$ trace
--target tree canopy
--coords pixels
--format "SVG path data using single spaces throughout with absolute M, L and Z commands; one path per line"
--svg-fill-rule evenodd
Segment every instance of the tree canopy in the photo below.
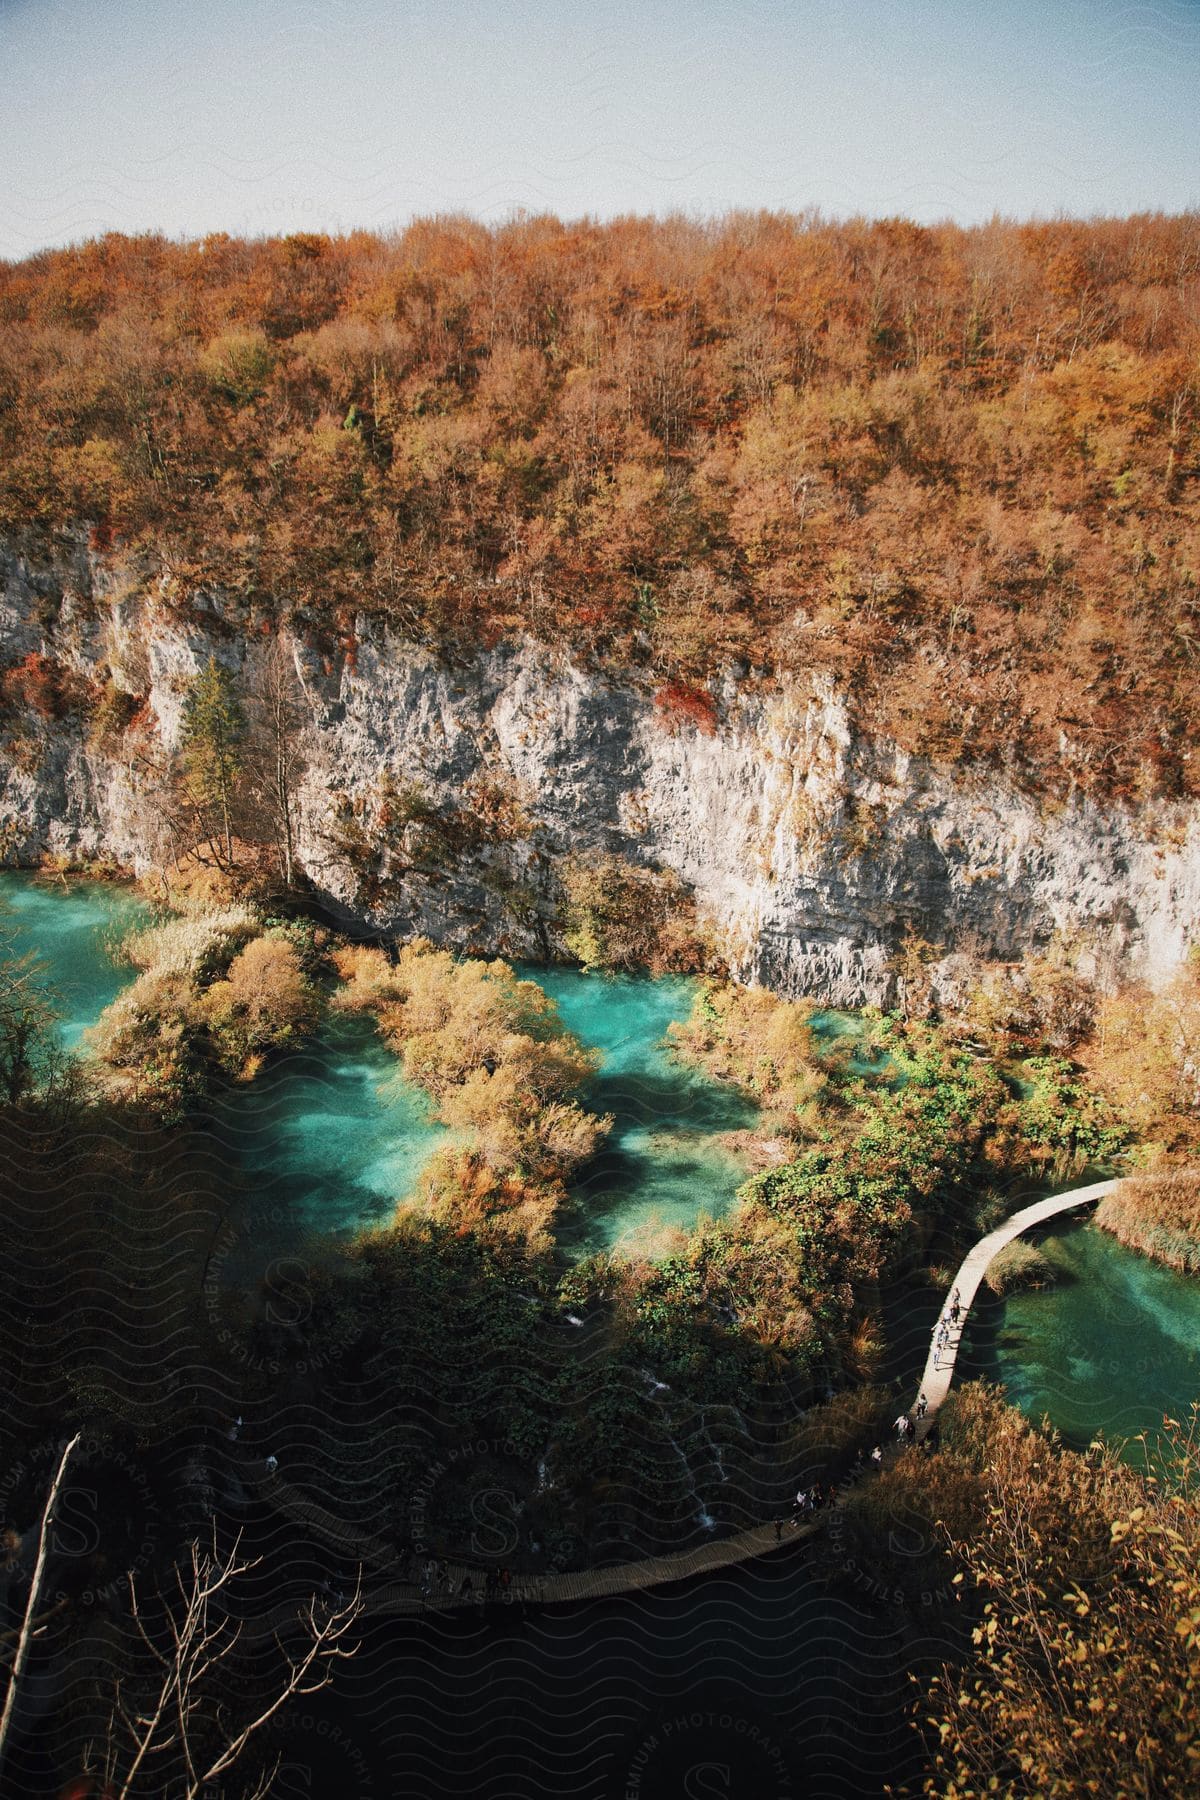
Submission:
M 731 663 L 765 681 L 787 670 L 821 670 L 841 684 L 863 726 L 944 761 L 991 760 L 1032 781 L 1127 797 L 1195 792 L 1197 566 L 1200 553 L 1200 222 L 1195 215 L 957 226 L 752 214 L 711 221 L 524 218 L 493 229 L 461 217 L 418 221 L 398 235 L 189 241 L 113 236 L 0 267 L 0 529 L 51 534 L 86 520 L 96 553 L 140 554 L 168 600 L 181 605 L 203 583 L 243 597 L 252 615 L 299 609 L 324 632 L 329 657 L 354 657 L 356 616 L 370 612 L 423 641 L 474 646 L 528 631 L 584 654 L 648 667 L 666 712 L 712 727 L 711 673 Z

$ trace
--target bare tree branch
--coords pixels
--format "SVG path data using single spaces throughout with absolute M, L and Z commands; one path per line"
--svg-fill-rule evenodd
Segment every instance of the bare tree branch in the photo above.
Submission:
M 133 1752 L 117 1791 L 117 1800 L 130 1800 L 150 1760 L 170 1755 L 178 1766 L 171 1790 L 183 1800 L 195 1800 L 212 1782 L 232 1768 L 255 1737 L 294 1696 L 315 1692 L 329 1682 L 332 1662 L 352 1656 L 357 1646 L 346 1641 L 362 1609 L 361 1580 L 347 1603 L 327 1610 L 311 1600 L 299 1615 L 309 1642 L 295 1654 L 275 1638 L 286 1666 L 273 1697 L 242 1729 L 224 1724 L 222 1706 L 213 1691 L 212 1676 L 242 1638 L 242 1625 L 222 1616 L 212 1617 L 212 1602 L 257 1563 L 238 1559 L 239 1538 L 224 1556 L 191 1546 L 191 1571 L 175 1568 L 175 1593 L 160 1596 L 166 1616 L 156 1644 L 131 1579 L 131 1609 L 137 1633 L 161 1670 L 156 1693 L 144 1711 L 131 1715 L 118 1683 L 109 1742 L 113 1744 L 119 1727 Z M 258 1781 L 244 1800 L 260 1800 L 270 1789 L 269 1773 Z M 200 1748 L 215 1726 L 224 1741 L 216 1751 Z M 160 1647 L 164 1631 L 170 1648 Z M 113 1756 L 114 1769 L 122 1758 Z
M 11 1671 L 3 1712 L 0 1716 L 0 1767 L 3 1763 L 18 1692 L 36 1630 L 35 1622 L 46 1560 L 48 1527 L 53 1521 L 54 1509 L 70 1458 L 80 1441 L 81 1434 L 77 1432 L 65 1447 L 57 1472 L 51 1486 L 42 1519 L 30 1593 Z

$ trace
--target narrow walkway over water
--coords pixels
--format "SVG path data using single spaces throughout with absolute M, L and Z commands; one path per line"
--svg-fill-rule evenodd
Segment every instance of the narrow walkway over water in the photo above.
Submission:
M 820 1514 L 790 1517 L 663 1556 L 574 1572 L 517 1575 L 499 1597 L 510 1602 L 549 1604 L 598 1598 L 645 1589 L 726 1568 L 811 1536 L 823 1522 Z M 1010 1241 L 1039 1223 L 1102 1198 L 1120 1185 L 1120 1179 L 1108 1179 L 1040 1200 L 1021 1209 L 975 1244 L 959 1268 L 950 1292 L 958 1292 L 960 1315 L 945 1347 L 938 1351 L 938 1332 L 943 1322 L 949 1323 L 948 1305 L 936 1323 L 920 1391 L 924 1393 L 927 1411 L 916 1427 L 917 1439 L 924 1438 L 949 1390 L 963 1330 L 980 1283 L 991 1261 Z M 349 1564 L 383 1573 L 396 1564 L 393 1545 L 340 1519 L 277 1473 L 261 1474 L 262 1465 L 244 1461 L 244 1475 L 277 1510 L 337 1549 Z M 398 1580 L 371 1588 L 368 1601 L 370 1612 L 420 1613 L 469 1607 L 483 1602 L 482 1571 L 465 1565 L 440 1563 L 437 1586 Z M 271 1628 L 281 1628 L 290 1610 L 284 1606 L 269 1621 Z
M 925 1414 L 916 1421 L 915 1436 L 920 1440 L 931 1429 L 934 1419 L 949 1390 L 966 1322 L 980 1283 L 991 1261 L 1006 1245 L 1028 1229 L 1059 1214 L 1101 1198 L 1121 1185 L 1119 1179 L 1109 1179 L 1037 1201 L 1022 1209 L 976 1243 L 962 1263 L 952 1283 L 947 1302 L 933 1328 L 929 1354 L 918 1393 L 925 1395 Z M 957 1323 L 950 1322 L 950 1302 L 957 1292 L 959 1311 Z M 948 1340 L 939 1347 L 939 1334 L 943 1326 L 947 1327 Z

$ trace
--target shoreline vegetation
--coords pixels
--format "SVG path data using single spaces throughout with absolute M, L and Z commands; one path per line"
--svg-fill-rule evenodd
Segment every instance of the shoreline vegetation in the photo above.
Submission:
M 182 1116 L 188 1103 L 201 1097 L 215 1074 L 245 1082 L 253 1079 L 267 1057 L 304 1041 L 316 1028 L 322 1009 L 319 985 L 326 935 L 299 921 L 269 921 L 248 905 L 199 906 L 127 936 L 119 954 L 139 972 L 133 982 L 104 1012 L 86 1038 L 107 1093 L 168 1119 Z
M 1003 1298 L 1006 1294 L 1026 1288 L 1044 1288 L 1052 1285 L 1059 1278 L 1054 1265 L 1037 1246 L 1017 1239 L 1002 1248 L 988 1265 L 984 1277 L 987 1287 L 999 1298 Z
M 175 864 L 146 882 L 163 915 L 125 937 L 130 979 L 75 1054 L 63 1053 L 36 959 L 0 956 L 0 1203 L 11 1303 L 0 1311 L 0 1625 L 42 1679 L 35 1729 L 57 1792 L 162 1700 L 163 1595 L 193 1595 L 215 1569 L 256 1569 L 230 1619 L 288 1606 L 353 1631 L 356 1576 L 244 1474 L 278 1472 L 381 1556 L 367 1583 L 479 1560 L 480 1522 L 502 1526 L 506 1573 L 625 1561 L 823 1503 L 811 1566 L 874 1647 L 862 1705 L 908 1676 L 930 1800 L 1195 1791 L 1200 1770 L 1200 1417 L 1169 1419 L 1138 1469 L 1100 1438 L 1078 1454 L 979 1382 L 956 1388 L 920 1448 L 895 1431 L 912 1394 L 890 1301 L 902 1284 L 931 1309 L 960 1253 L 1034 1191 L 1094 1171 L 1129 1173 L 1096 1216 L 1124 1245 L 1194 1278 L 1200 1261 L 1200 949 L 1158 990 L 1112 990 L 1090 947 L 1054 939 L 1014 966 L 956 949 L 952 987 L 915 923 L 893 951 L 895 1007 L 836 1032 L 816 1006 L 731 983 L 716 933 L 675 876 L 600 853 L 561 859 L 555 940 L 588 972 L 694 973 L 695 1006 L 669 1035 L 677 1059 L 754 1101 L 762 1128 L 733 1211 L 675 1236 L 664 1253 L 567 1257 L 554 1234 L 612 1123 L 589 1106 L 598 1063 L 534 980 L 427 942 L 357 945 L 310 916 L 296 844 L 307 745 L 291 639 L 331 681 L 386 630 L 447 660 L 531 639 L 644 686 L 659 727 L 704 753 L 739 685 L 765 696 L 802 677 L 844 702 L 855 736 L 1062 804 L 1144 810 L 1172 834 L 1200 788 L 1195 640 L 1200 558 L 1200 216 L 955 225 L 756 214 L 709 220 L 424 219 L 395 234 L 106 238 L 0 265 L 0 534 L 31 570 L 32 635 L 0 668 L 0 752 L 32 782 L 63 722 L 129 768 L 148 755 Z M 273 1243 L 243 1282 L 222 1278 L 254 1175 L 205 1119 L 223 1083 L 248 1087 L 334 1013 L 366 1016 L 451 1134 L 385 1225 L 278 1260 Z M 527 891 L 491 867 L 500 846 L 538 850 L 523 793 L 489 776 L 440 805 L 412 771 L 381 769 L 376 792 L 338 803 L 335 841 L 368 903 L 409 867 L 436 878 L 459 859 Z M 178 751 L 162 752 L 141 648 L 110 646 L 89 677 L 70 646 L 108 607 L 114 588 L 257 648 L 211 658 L 182 692 Z M 286 1648 L 235 1630 L 177 1698 L 238 1734 L 288 1682 Z M 51 1480 L 67 1437 L 96 1532 L 83 1556 L 50 1548 L 54 1605 L 34 1620 Z M 987 1272 L 994 1293 L 1047 1278 L 1037 1246 L 1012 1243 Z M 122 1793 L 186 1785 L 185 1750 L 171 1743 Z M 876 809 L 857 805 L 846 842 L 871 857 Z M 252 1792 L 271 1784 L 267 1750 L 238 1770 Z
M 1163 1172 L 1134 1176 L 1100 1202 L 1095 1221 L 1125 1245 L 1183 1274 L 1200 1277 L 1200 1174 L 1190 1169 L 1174 1169 Z
M 341 983 L 331 1001 L 335 1008 L 371 1014 L 408 1078 L 431 1095 L 442 1123 L 467 1136 L 467 1147 L 438 1151 L 411 1199 L 399 1195 L 400 1208 L 451 1226 L 520 1240 L 530 1252 L 549 1250 L 554 1217 L 566 1197 L 565 1182 L 595 1152 L 612 1127 L 612 1118 L 591 1113 L 580 1102 L 601 1061 L 561 1025 L 556 1007 L 534 981 L 520 980 L 506 962 L 459 959 L 421 939 L 402 946 L 393 962 L 381 948 L 342 945 L 331 956 Z

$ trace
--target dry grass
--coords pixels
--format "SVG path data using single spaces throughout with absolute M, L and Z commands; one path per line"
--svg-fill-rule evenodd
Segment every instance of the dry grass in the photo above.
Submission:
M 1200 1173 L 1173 1169 L 1162 1173 L 1134 1176 L 1102 1200 L 1096 1215 L 1097 1222 L 1124 1244 L 1185 1274 L 1200 1274 Z
M 136 968 L 162 975 L 174 974 L 191 975 L 219 949 L 245 945 L 262 927 L 250 909 L 236 906 L 204 907 L 132 934 L 121 945 L 121 954 Z
M 1054 1266 L 1037 1247 L 1015 1239 L 999 1251 L 988 1266 L 984 1278 L 989 1288 L 998 1296 L 1024 1288 L 1052 1285 L 1057 1278 Z

